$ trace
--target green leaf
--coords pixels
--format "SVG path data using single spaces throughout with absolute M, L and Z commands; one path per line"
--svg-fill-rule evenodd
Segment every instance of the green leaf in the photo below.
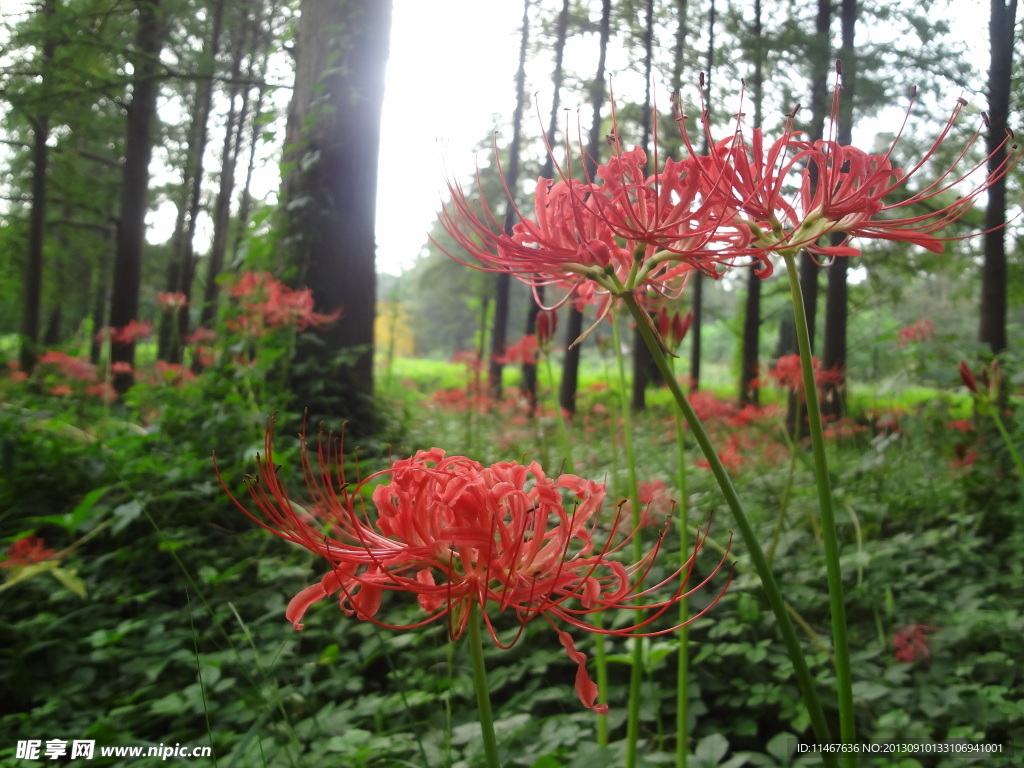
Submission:
M 139 502 L 135 499 L 120 505 L 112 511 L 116 520 L 112 528 L 113 533 L 119 533 L 142 514 L 142 508 Z
M 84 599 L 87 595 L 85 585 L 82 579 L 77 576 L 77 571 L 60 568 L 54 568 L 49 572 L 62 584 L 73 593 Z

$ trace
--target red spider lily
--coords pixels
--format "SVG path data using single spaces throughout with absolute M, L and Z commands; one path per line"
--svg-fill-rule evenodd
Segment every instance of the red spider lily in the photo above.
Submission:
M 337 592 L 341 611 L 392 629 L 413 629 L 445 617 L 453 640 L 464 633 L 471 603 L 479 604 L 491 637 L 500 648 L 512 647 L 529 621 L 540 616 L 554 628 L 570 659 L 578 665 L 575 689 L 583 705 L 602 713 L 607 707 L 595 703 L 598 690 L 585 671 L 586 656 L 575 649 L 572 637 L 555 622 L 589 631 L 622 636 L 654 636 L 678 630 L 652 626 L 676 603 L 711 581 L 725 559 L 697 586 L 687 590 L 687 583 L 706 534 L 698 537 L 688 563 L 651 587 L 644 584 L 660 547 L 660 541 L 639 562 L 625 566 L 618 557 L 632 535 L 613 545 L 621 509 L 605 545 L 595 546 L 598 514 L 605 495 L 605 486 L 570 475 L 548 478 L 538 464 L 497 463 L 488 468 L 463 456 L 448 456 L 439 448 L 423 451 L 349 487 L 344 475 L 341 445 L 334 451 L 320 439 L 315 467 L 303 437 L 302 465 L 312 504 L 308 513 L 289 499 L 272 461 L 272 423 L 266 432 L 265 457 L 259 461 L 259 477 L 249 481 L 247 490 L 263 514 L 253 515 L 224 487 L 238 507 L 265 529 L 326 559 L 331 568 L 321 581 L 300 591 L 290 602 L 285 615 L 298 630 L 309 606 Z M 385 591 L 413 593 L 426 616 L 413 624 L 397 627 L 377 618 Z M 611 609 L 638 612 L 636 623 L 618 628 L 594 626 L 587 617 Z M 509 612 L 521 626 L 511 642 L 503 643 L 493 622 L 497 614 Z M 362 502 L 361 488 L 383 475 L 391 475 L 390 483 L 373 489 L 373 510 Z
M 127 325 L 120 327 L 106 327 L 96 334 L 97 340 L 103 340 L 109 337 L 115 344 L 132 344 L 141 339 L 147 338 L 153 333 L 153 326 L 151 322 L 147 321 L 138 321 L 132 318 Z
M 558 316 L 557 311 L 551 310 L 539 310 L 536 317 L 535 326 L 536 334 L 538 345 L 541 349 L 548 350 L 554 338 L 558 323 Z
M 936 334 L 936 328 L 934 322 L 928 318 L 921 318 L 908 326 L 898 331 L 899 340 L 900 346 L 906 346 L 911 343 L 916 342 L 921 342 L 934 337 Z
M 498 361 L 505 364 L 536 364 L 538 352 L 538 343 L 536 335 L 530 334 L 524 336 L 517 342 L 507 347 L 504 355 L 498 358 Z
M 768 371 L 769 376 L 782 388 L 797 392 L 803 392 L 803 379 L 800 355 L 795 354 L 780 356 L 776 361 L 775 367 Z M 845 381 L 845 373 L 837 368 L 821 369 L 819 360 L 812 357 L 812 365 L 816 385 L 823 387 L 841 387 Z
M 911 663 L 920 658 L 930 659 L 930 654 L 928 633 L 935 631 L 934 627 L 921 624 L 910 624 L 899 631 L 893 636 L 894 658 L 898 661 Z
M 911 242 L 934 252 L 942 252 L 944 240 L 933 233 L 964 216 L 977 199 L 1019 162 L 1023 153 L 1008 135 L 989 156 L 976 163 L 967 158 L 972 147 L 982 136 L 986 124 L 979 126 L 947 169 L 924 188 L 887 204 L 884 199 L 901 190 L 930 161 L 951 132 L 967 102 L 959 97 L 939 137 L 909 171 L 894 167 L 891 161 L 914 103 L 913 93 L 904 123 L 887 152 L 873 155 L 831 139 L 807 142 L 792 128 L 795 109 L 781 135 L 766 151 L 761 129 L 754 129 L 752 143 L 746 144 L 741 133 L 719 144 L 728 151 L 707 156 L 705 182 L 708 193 L 748 220 L 757 244 L 769 250 L 805 249 L 823 256 L 856 256 L 861 251 L 848 245 L 818 246 L 817 241 L 824 233 L 837 232 L 859 237 Z M 839 121 L 841 85 L 837 84 L 833 95 L 832 124 L 834 131 Z M 989 159 L 1008 148 L 1004 159 L 995 169 L 985 172 Z M 904 208 L 925 203 L 926 213 L 896 216 Z M 762 277 L 772 272 L 765 255 Z M 966 182 L 974 185 L 965 192 L 958 191 Z
M 564 168 L 557 163 L 558 179 L 537 179 L 533 220 L 514 209 L 520 221 L 506 234 L 492 212 L 478 179 L 480 206 L 474 206 L 459 183 L 448 181 L 451 202 L 440 211 L 441 223 L 456 242 L 473 257 L 469 262 L 449 253 L 452 258 L 485 271 L 508 272 L 530 286 L 556 285 L 566 289 L 581 303 L 590 303 L 607 294 L 652 290 L 661 294 L 678 295 L 690 271 L 696 269 L 717 279 L 738 255 L 746 255 L 750 234 L 732 227 L 720 204 L 704 197 L 697 159 L 667 160 L 662 166 L 654 156 L 655 173 L 648 175 L 648 157 L 640 147 L 624 150 L 619 139 L 613 109 L 612 157 L 585 180 L 574 179 L 569 158 Z
M 229 288 L 227 292 L 232 297 L 238 299 L 242 309 L 249 315 L 229 323 L 230 329 L 259 337 L 267 332 L 263 329 L 264 323 L 268 328 L 294 327 L 300 331 L 313 327 L 318 327 L 337 320 L 341 314 L 341 309 L 329 314 L 313 312 L 314 302 L 311 289 L 294 290 L 286 286 L 269 273 L 249 271 L 243 274 L 235 285 Z
M 803 377 L 800 356 L 796 354 L 779 356 L 774 367 L 768 371 L 769 376 L 782 388 L 793 391 L 803 391 Z M 818 370 L 819 364 L 817 359 L 813 359 L 812 364 L 816 373 Z
M 73 379 L 81 381 L 94 381 L 96 377 L 96 368 L 88 360 L 72 356 L 56 350 L 48 350 L 38 360 L 39 365 L 50 364 L 58 366 L 62 373 Z
M 976 463 L 977 459 L 977 450 L 973 447 L 969 447 L 961 443 L 956 443 L 954 447 L 955 458 L 950 461 L 950 466 L 954 468 L 964 468 L 969 467 Z
M 96 397 L 104 402 L 109 403 L 115 402 L 119 396 L 110 382 L 103 381 L 90 385 L 85 388 L 85 394 Z
M 188 300 L 186 296 L 183 292 L 162 292 L 157 294 L 157 300 L 163 308 L 170 310 L 176 310 L 188 306 Z
M 658 333 L 662 341 L 669 350 L 673 351 L 677 349 L 684 339 L 692 323 L 694 313 L 688 312 L 685 316 L 676 311 L 671 313 L 663 306 L 656 312 L 655 323 Z
M 198 328 L 184 339 L 185 344 L 194 344 L 198 345 L 207 344 L 217 339 L 216 331 L 208 328 Z
M 30 565 L 55 558 L 57 554 L 55 550 L 45 547 L 45 541 L 38 536 L 32 535 L 17 540 L 9 546 L 6 552 L 6 559 L 0 561 L 0 567 L 13 567 Z
M 979 394 L 979 390 L 976 378 L 972 370 L 966 361 L 961 361 L 959 365 L 959 371 L 961 379 L 965 386 L 974 394 Z

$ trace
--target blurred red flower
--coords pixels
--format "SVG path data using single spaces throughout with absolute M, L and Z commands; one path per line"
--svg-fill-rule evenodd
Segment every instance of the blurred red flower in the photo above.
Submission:
M 34 535 L 15 540 L 6 550 L 6 559 L 0 561 L 0 567 L 10 567 L 30 565 L 47 560 L 53 559 L 57 554 L 55 550 L 46 547 L 43 539 Z
M 934 627 L 916 623 L 907 626 L 898 631 L 893 637 L 894 657 L 897 661 L 911 663 L 920 658 L 930 659 L 930 654 L 928 633 L 935 631 Z

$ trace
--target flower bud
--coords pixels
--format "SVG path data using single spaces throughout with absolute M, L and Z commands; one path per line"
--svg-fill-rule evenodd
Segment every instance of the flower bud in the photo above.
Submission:
M 550 340 L 554 337 L 557 327 L 558 315 L 556 310 L 540 310 L 537 315 L 535 323 L 536 336 L 540 346 L 543 348 L 547 346 Z
M 966 361 L 961 361 L 959 367 L 961 379 L 963 383 L 972 393 L 977 394 L 979 393 L 977 382 L 973 372 L 968 365 Z

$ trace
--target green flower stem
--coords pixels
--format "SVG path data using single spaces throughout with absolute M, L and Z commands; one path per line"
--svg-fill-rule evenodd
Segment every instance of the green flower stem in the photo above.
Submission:
M 572 455 L 572 446 L 569 431 L 558 398 L 550 354 L 543 353 L 546 374 L 559 429 L 559 439 L 562 452 L 562 458 L 565 462 L 565 471 L 570 474 L 575 473 Z
M 608 704 L 608 695 L 609 681 L 606 645 L 606 636 L 601 633 L 594 633 L 594 659 L 598 691 L 597 704 Z M 609 727 L 607 714 L 597 714 L 597 729 L 596 734 L 598 747 L 607 747 L 609 740 Z M 603 614 L 599 612 L 594 615 L 594 626 L 600 629 L 603 625 Z
M 792 298 L 798 345 L 802 365 L 806 410 L 811 441 L 825 555 L 833 639 L 841 739 L 844 744 L 853 744 L 855 740 L 855 726 L 853 705 L 851 669 L 838 541 L 820 408 L 814 376 L 809 334 L 796 260 L 796 252 L 784 251 L 781 254 L 786 264 Z M 844 755 L 844 765 L 855 766 L 855 755 Z
M 688 755 L 688 689 L 689 667 L 689 623 L 690 616 L 688 599 L 684 598 L 679 603 L 679 623 L 683 625 L 678 634 L 677 667 L 676 764 L 677 768 L 686 768 Z M 680 547 L 680 566 L 685 566 L 689 550 L 687 488 L 687 472 L 685 450 L 685 435 L 683 421 L 678 409 L 674 415 L 677 449 L 677 461 L 678 489 L 680 494 L 679 517 Z
M 565 472 L 575 475 L 571 435 L 558 398 L 550 354 L 543 354 L 548 384 L 558 422 L 561 447 L 565 464 Z M 595 641 L 594 660 L 598 690 L 597 703 L 607 704 L 608 692 L 608 671 L 605 635 L 597 632 L 594 637 Z M 604 747 L 608 745 L 609 732 L 607 715 L 597 714 L 596 732 L 598 747 Z M 594 622 L 597 627 L 601 627 L 603 623 L 602 613 L 596 613 Z
M 473 681 L 476 694 L 482 738 L 487 768 L 502 768 L 499 761 L 488 688 L 482 643 L 481 624 L 481 609 L 476 600 L 471 600 L 467 624 L 467 635 L 473 671 Z
M 638 563 L 643 557 L 643 545 L 639 532 L 640 521 L 641 517 L 631 417 L 626 375 L 617 315 L 612 314 L 613 340 L 617 360 L 620 401 L 623 419 L 624 437 L 631 508 L 632 527 L 635 532 L 633 539 L 633 560 Z M 638 756 L 640 704 L 643 668 L 643 651 L 642 638 L 636 636 L 633 641 L 627 723 L 625 768 L 634 768 Z
M 628 292 L 621 295 L 623 302 L 636 320 L 638 328 L 698 445 L 707 460 L 731 511 L 749 552 L 750 557 L 775 616 L 794 669 L 818 743 L 833 743 L 816 689 L 783 597 L 754 531 L 747 517 L 731 479 L 710 441 L 706 431 L 669 368 L 661 346 L 653 334 L 634 295 Z M 826 766 L 837 766 L 838 762 L 833 755 L 822 755 Z
M 794 433 L 791 439 L 787 436 L 787 441 L 790 454 L 790 459 L 786 483 L 781 494 L 780 508 L 772 538 L 767 555 L 769 566 L 773 562 L 781 534 L 785 524 L 799 453 L 800 412 L 798 408 L 794 424 Z
M 1024 480 L 1024 462 L 1016 449 L 1015 445 L 1000 416 L 998 403 L 994 402 L 991 406 L 991 414 L 995 424 L 1003 439 L 1019 473 L 1021 480 Z

